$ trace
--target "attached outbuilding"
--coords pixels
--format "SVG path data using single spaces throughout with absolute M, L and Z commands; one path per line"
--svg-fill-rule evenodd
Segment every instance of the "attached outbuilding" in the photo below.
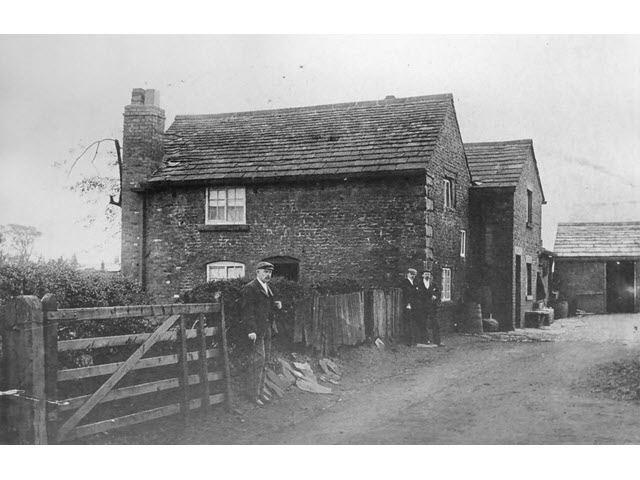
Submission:
M 555 261 L 554 281 L 561 299 L 569 302 L 569 310 L 581 310 L 592 313 L 628 313 L 640 311 L 639 294 L 639 279 L 638 264 L 640 260 L 640 222 L 604 222 L 600 223 L 559 223 L 554 247 Z
M 542 205 L 546 203 L 531 139 L 478 143 L 465 143 L 465 150 L 473 183 L 469 193 L 472 261 L 474 272 L 471 276 L 470 294 L 482 303 L 483 317 L 491 316 L 499 322 L 501 330 L 512 330 L 523 326 L 525 312 L 533 309 L 535 301 L 545 297 L 545 293 L 538 290 L 541 267 L 539 261 L 542 250 L 541 228 L 542 216 Z

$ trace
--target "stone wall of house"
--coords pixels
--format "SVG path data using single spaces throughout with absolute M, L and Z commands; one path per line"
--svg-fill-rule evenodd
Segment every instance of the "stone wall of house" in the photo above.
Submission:
M 442 289 L 442 268 L 450 268 L 452 273 L 451 300 L 442 302 L 439 311 L 439 322 L 443 331 L 451 331 L 461 320 L 464 311 L 462 304 L 467 282 L 467 272 L 470 260 L 469 229 L 469 198 L 470 176 L 455 113 L 452 108 L 445 121 L 436 147 L 428 165 L 427 188 L 428 205 L 426 222 L 428 247 L 431 243 L 431 251 L 427 250 L 427 268 L 432 271 L 435 280 Z M 444 178 L 454 179 L 455 193 L 455 200 L 453 208 L 444 207 Z M 461 257 L 461 230 L 466 231 L 466 255 Z
M 524 312 L 532 309 L 535 301 L 539 255 L 542 249 L 541 231 L 542 211 L 542 196 L 535 166 L 532 149 L 530 150 L 527 161 L 524 166 L 521 177 L 514 194 L 514 255 L 521 255 L 522 266 L 521 271 L 521 290 L 520 297 L 521 307 L 520 312 L 516 311 L 517 298 L 518 292 L 513 288 L 513 310 L 514 326 L 519 329 L 523 324 Z M 528 196 L 527 191 L 532 191 L 533 197 L 532 222 L 528 223 Z M 531 294 L 527 296 L 527 264 L 531 264 Z M 514 260 L 513 275 L 515 280 L 516 268 Z
M 395 282 L 407 267 L 425 264 L 425 227 L 424 222 L 426 206 L 424 176 L 408 178 L 390 177 L 384 179 L 348 180 L 246 186 L 246 226 L 205 226 L 205 187 L 178 188 L 148 193 L 146 216 L 145 282 L 149 291 L 160 300 L 169 300 L 198 284 L 206 281 L 206 265 L 211 262 L 230 261 L 245 264 L 246 276 L 253 276 L 255 265 L 263 259 L 275 256 L 291 257 L 299 261 L 299 280 L 304 283 L 327 277 L 341 277 L 356 278 L 373 285 Z
M 159 107 L 159 98 L 156 90 L 133 89 L 131 104 L 125 107 L 122 151 L 123 161 L 121 199 L 122 215 L 121 270 L 124 275 L 142 280 L 140 260 L 142 249 L 143 196 L 134 190 L 144 181 L 159 167 L 163 156 L 163 140 L 165 120 L 164 110 Z

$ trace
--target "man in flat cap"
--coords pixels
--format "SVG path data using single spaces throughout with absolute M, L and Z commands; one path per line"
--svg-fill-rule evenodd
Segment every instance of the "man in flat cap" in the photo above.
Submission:
M 402 282 L 401 286 L 402 290 L 404 307 L 403 312 L 403 328 L 405 340 L 409 346 L 416 344 L 419 336 L 418 327 L 416 323 L 417 317 L 416 313 L 417 309 L 417 288 L 418 286 L 415 280 L 417 273 L 416 269 L 408 268 L 405 275 L 405 278 Z
M 273 327 L 277 333 L 274 317 L 275 311 L 282 308 L 282 303 L 275 300 L 274 295 L 269 285 L 274 267 L 270 262 L 259 262 L 256 267 L 256 278 L 243 287 L 241 301 L 242 317 L 249 331 L 248 336 L 249 340 L 253 342 L 252 361 L 250 368 L 250 398 L 259 405 L 263 405 L 268 399 L 263 392 L 267 366 L 267 361 L 269 357 L 271 348 L 271 331 Z
M 418 282 L 418 288 L 416 297 L 417 305 L 417 315 L 420 326 L 422 340 L 429 344 L 433 341 L 433 345 L 441 345 L 439 325 L 437 319 L 437 309 L 440 298 L 440 291 L 435 283 L 429 270 L 423 270 L 421 274 L 421 278 Z

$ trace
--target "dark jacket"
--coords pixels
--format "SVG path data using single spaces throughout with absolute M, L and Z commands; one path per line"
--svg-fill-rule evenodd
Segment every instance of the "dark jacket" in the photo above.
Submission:
M 422 279 L 417 282 L 416 303 L 421 312 L 433 312 L 440 302 L 440 289 L 431 281 L 428 288 L 426 288 Z
M 402 282 L 401 286 L 403 295 L 403 304 L 405 309 L 408 304 L 411 304 L 411 308 L 414 309 L 417 307 L 416 303 L 417 299 L 417 282 L 414 278 L 414 282 L 412 285 L 408 278 L 405 278 Z
M 274 313 L 277 309 L 275 305 L 275 298 L 268 296 L 256 278 L 243 287 L 241 301 L 241 306 L 242 318 L 248 333 L 255 333 L 259 336 L 265 335 L 267 328 L 270 328 Z

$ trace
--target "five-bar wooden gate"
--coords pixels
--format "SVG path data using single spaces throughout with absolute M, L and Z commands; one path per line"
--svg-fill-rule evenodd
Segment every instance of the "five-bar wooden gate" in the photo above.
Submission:
M 19 297 L 29 300 L 26 310 L 31 310 L 25 323 L 15 316 L 24 316 L 25 308 L 7 309 L 3 318 L 4 346 L 10 348 L 5 368 L 12 377 L 8 382 L 21 383 L 20 372 L 10 372 L 19 363 L 27 364 L 29 383 L 26 394 L 10 402 L 19 404 L 29 398 L 40 404 L 35 407 L 45 419 L 42 423 L 46 432 L 41 427 L 30 433 L 34 443 L 58 443 L 179 413 L 186 419 L 190 410 L 200 408 L 204 414 L 210 405 L 231 401 L 230 376 L 225 330 L 224 303 L 151 305 L 70 309 L 58 309 L 54 298 L 48 294 L 41 302 L 41 312 L 36 311 L 36 297 Z M 101 337 L 60 340 L 57 333 L 72 322 L 107 322 L 118 319 L 137 319 L 153 317 L 154 332 Z M 12 330 L 36 332 L 25 355 L 39 355 L 39 349 L 44 357 L 42 376 L 37 373 L 39 366 L 30 361 L 19 361 L 19 351 L 12 358 L 11 335 Z M 14 420 L 19 409 L 7 416 Z M 38 338 L 37 328 L 42 328 L 41 342 Z M 24 382 L 16 387 L 26 387 Z

